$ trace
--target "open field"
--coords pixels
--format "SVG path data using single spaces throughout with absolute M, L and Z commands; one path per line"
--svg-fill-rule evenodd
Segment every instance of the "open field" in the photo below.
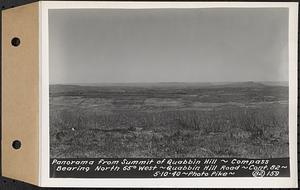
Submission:
M 257 158 L 288 157 L 288 87 L 284 85 L 267 84 L 247 82 L 243 83 L 222 84 L 180 83 L 136 84 L 92 85 L 88 86 L 78 85 L 50 85 L 50 158 L 122 157 L 234 157 Z

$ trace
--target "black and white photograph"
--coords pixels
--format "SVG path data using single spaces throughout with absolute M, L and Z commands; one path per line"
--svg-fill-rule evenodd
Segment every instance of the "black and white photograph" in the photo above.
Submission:
M 49 10 L 49 37 L 50 127 L 50 156 L 54 158 L 131 158 L 146 158 L 150 157 L 159 158 L 171 157 L 175 158 L 230 157 L 255 158 L 276 158 L 289 156 L 288 103 L 289 91 L 288 74 L 288 8 L 203 8 L 196 9 L 104 10 L 95 9 L 57 10 Z
M 46 188 L 294 188 L 298 187 L 298 67 L 299 63 L 298 54 L 298 2 L 261 2 L 223 1 L 219 2 L 199 1 L 56 1 L 28 1 L 4 3 L 2 7 L 2 103 L 2 173 L 5 178 Z
M 40 133 L 46 136 L 41 145 L 46 147 L 42 154 L 42 172 L 47 176 L 41 180 L 43 184 L 57 186 L 57 181 L 67 187 L 87 185 L 89 187 L 291 187 L 296 184 L 297 174 L 296 146 L 297 122 L 297 7 L 294 3 L 197 2 L 72 2 L 44 2 L 41 9 L 42 51 L 42 95 L 42 122 L 44 127 Z

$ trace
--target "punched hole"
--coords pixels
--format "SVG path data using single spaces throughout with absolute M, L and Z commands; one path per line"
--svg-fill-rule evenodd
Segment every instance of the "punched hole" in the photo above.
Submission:
M 14 142 L 13 140 L 12 147 L 17 150 L 21 148 L 21 142 L 19 140 L 15 140 Z
M 15 37 L 11 40 L 11 42 L 12 46 L 16 47 L 20 45 L 21 42 L 19 38 Z

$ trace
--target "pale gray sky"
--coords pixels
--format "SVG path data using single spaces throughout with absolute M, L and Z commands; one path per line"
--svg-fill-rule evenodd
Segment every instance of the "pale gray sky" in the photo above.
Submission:
M 218 82 L 251 81 L 288 81 L 288 8 L 215 8 L 213 9 L 178 9 L 134 10 L 90 10 L 86 9 L 76 10 L 49 10 L 50 65 L 50 84 L 65 83 L 111 83 L 134 82 Z

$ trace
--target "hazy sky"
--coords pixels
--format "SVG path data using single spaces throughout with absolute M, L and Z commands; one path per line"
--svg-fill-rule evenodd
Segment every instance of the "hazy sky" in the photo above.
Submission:
M 50 59 L 50 83 L 94 83 L 147 82 L 219 82 L 242 81 L 288 81 L 288 8 L 215 8 L 213 9 L 184 9 L 126 10 L 49 10 Z

